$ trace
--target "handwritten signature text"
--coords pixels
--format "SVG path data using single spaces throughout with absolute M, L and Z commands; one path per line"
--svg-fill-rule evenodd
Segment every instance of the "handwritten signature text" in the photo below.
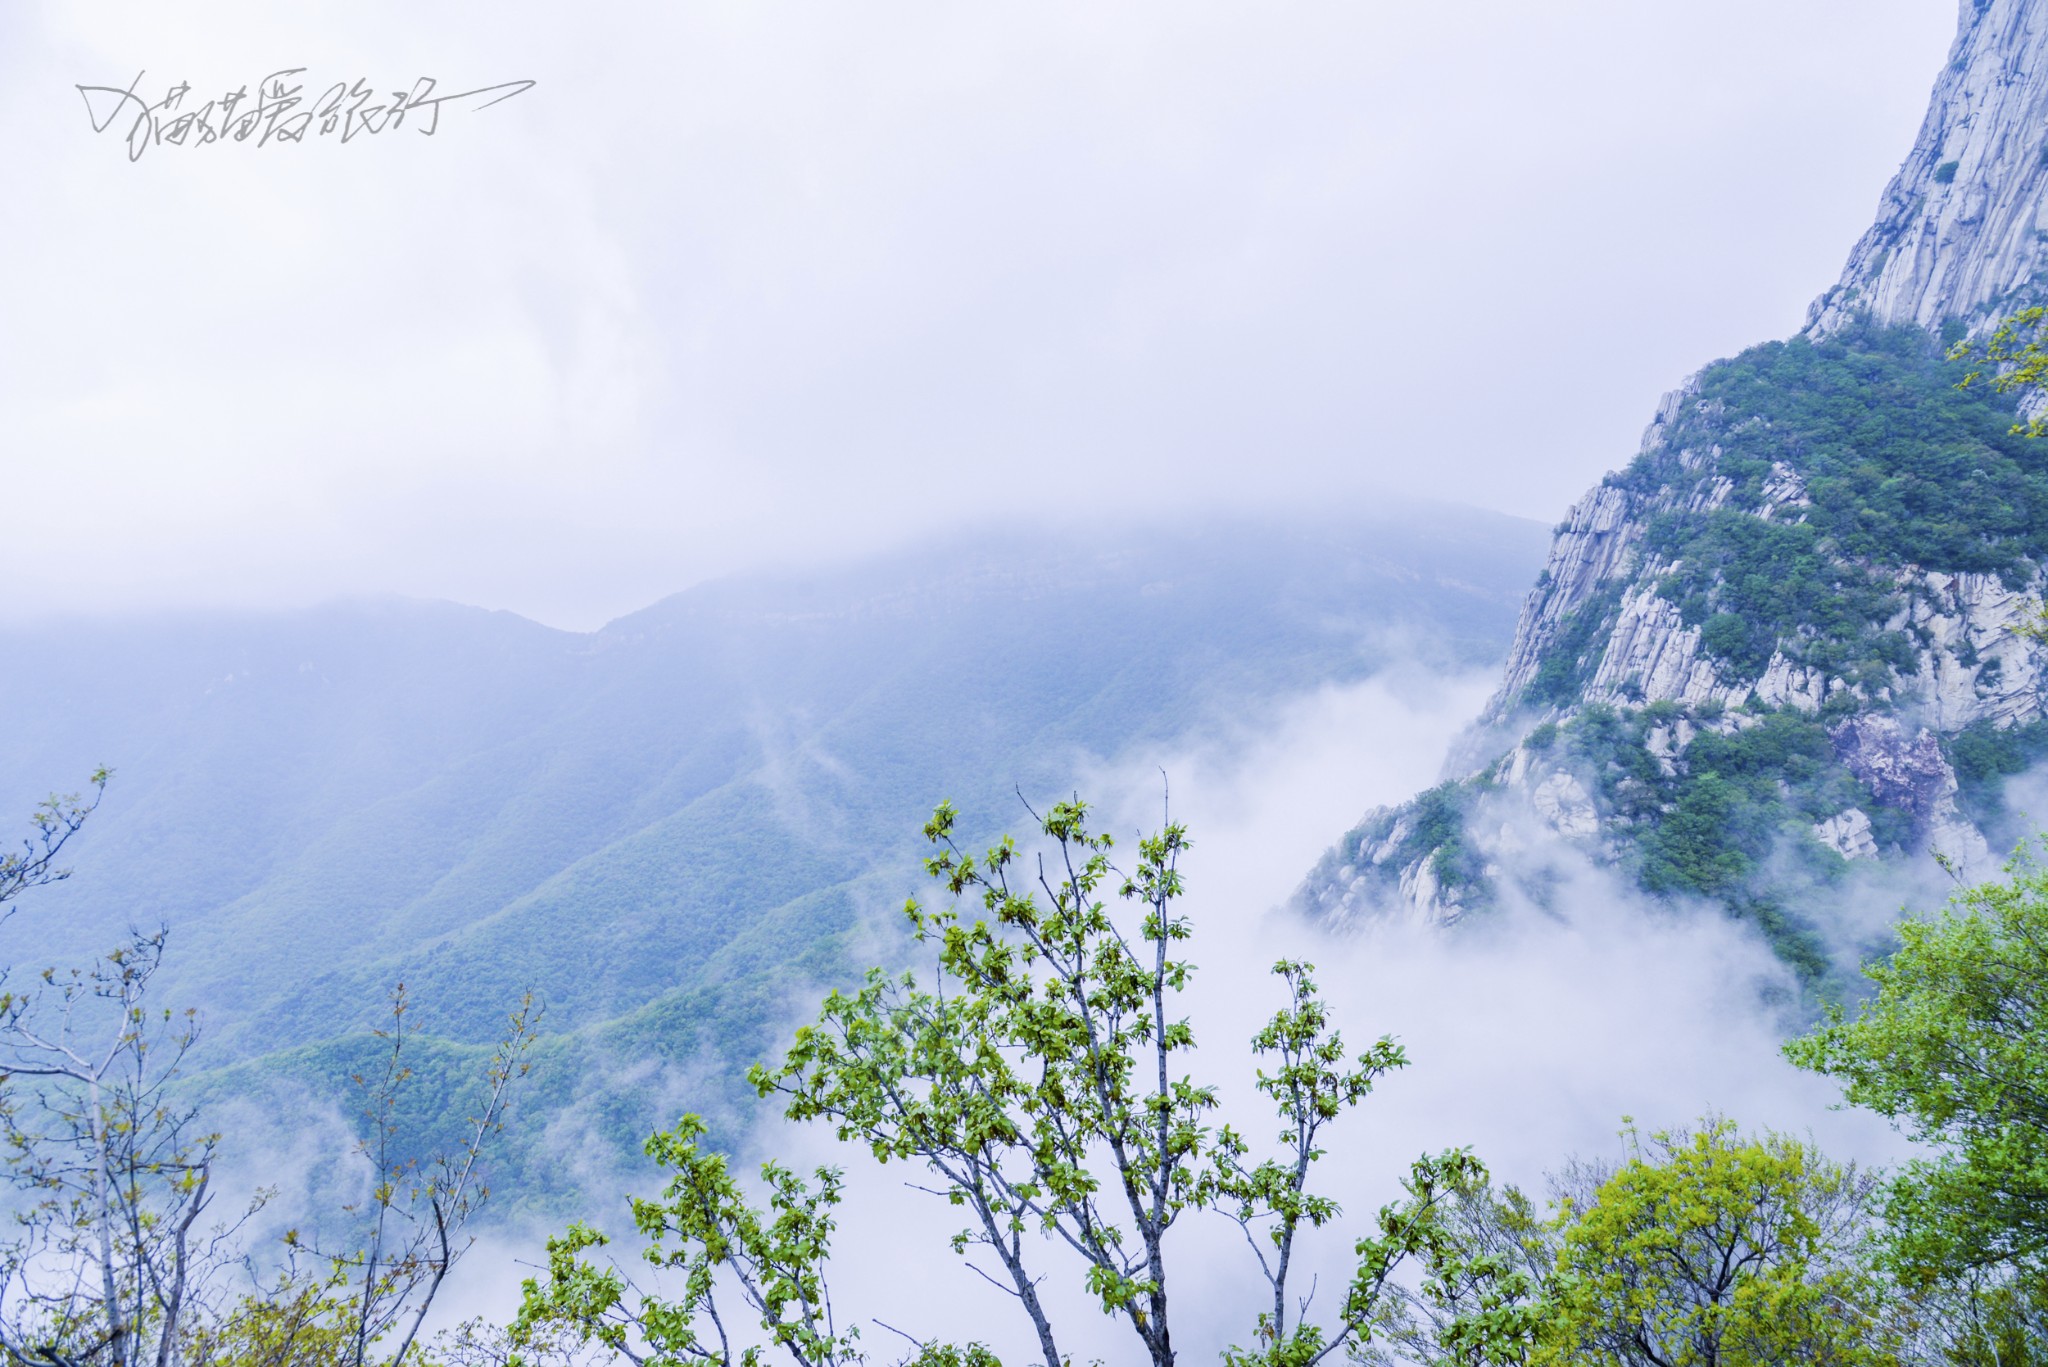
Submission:
M 285 68 L 263 77 L 252 95 L 246 85 L 210 98 L 197 97 L 187 81 L 171 85 L 161 99 L 151 102 L 141 91 L 143 72 L 126 87 L 78 85 L 95 133 L 105 133 L 127 115 L 125 142 L 131 163 L 156 146 L 200 146 L 221 142 L 268 144 L 302 143 L 313 138 L 336 138 L 340 143 L 410 127 L 427 137 L 436 133 L 444 106 L 482 110 L 533 88 L 535 80 L 519 80 L 442 95 L 434 78 L 422 77 L 405 90 L 372 88 L 365 79 L 319 87 L 303 81 L 307 68 Z

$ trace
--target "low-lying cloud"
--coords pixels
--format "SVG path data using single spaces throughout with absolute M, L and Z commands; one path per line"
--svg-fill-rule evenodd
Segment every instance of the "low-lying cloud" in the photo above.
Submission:
M 1317 1180 L 1343 1203 L 1347 1216 L 1319 1239 L 1299 1287 L 1319 1278 L 1326 1307 L 1344 1281 L 1348 1249 L 1419 1153 L 1471 1145 L 1500 1178 L 1541 1191 L 1544 1175 L 1573 1155 L 1612 1156 L 1625 1116 L 1652 1130 L 1719 1111 L 1746 1126 L 1809 1133 L 1835 1156 L 1882 1163 L 1901 1152 L 1901 1140 L 1871 1115 L 1837 1110 L 1833 1084 L 1791 1068 L 1778 1053 L 1788 1020 L 1768 1003 L 1792 995 L 1788 972 L 1754 933 L 1710 909 L 1676 911 L 1651 903 L 1605 872 L 1559 854 L 1568 876 L 1547 910 L 1519 904 L 1451 933 L 1393 921 L 1338 940 L 1278 909 L 1319 853 L 1368 805 L 1399 800 L 1432 783 L 1450 740 L 1480 705 L 1492 680 L 1399 670 L 1294 700 L 1257 732 L 1220 728 L 1178 746 L 1096 764 L 1077 784 L 1120 840 L 1159 824 L 1162 767 L 1171 778 L 1173 814 L 1192 828 L 1186 905 L 1198 928 L 1188 954 L 1200 967 L 1186 1007 L 1201 1040 L 1197 1074 L 1223 1084 L 1224 1116 L 1257 1141 L 1275 1127 L 1251 1086 L 1248 1038 L 1281 1002 L 1266 968 L 1281 956 L 1309 958 L 1348 1042 L 1358 1049 L 1384 1033 L 1398 1037 L 1412 1061 L 1336 1127 Z M 834 1278 L 835 1302 L 883 1355 L 907 1346 L 871 1318 L 928 1339 L 983 1340 L 1021 1362 L 1035 1350 L 1020 1310 L 945 1248 L 964 1214 L 902 1185 L 920 1173 L 878 1166 L 821 1131 L 763 1125 L 757 1146 L 852 1173 Z M 1241 1233 L 1221 1215 L 1192 1215 L 1176 1231 L 1175 1291 L 1179 1350 L 1199 1362 L 1229 1343 L 1247 1344 L 1262 1297 Z M 1128 1329 L 1105 1320 L 1078 1291 L 1079 1271 L 1048 1243 L 1040 1260 L 1075 1356 L 1127 1357 Z

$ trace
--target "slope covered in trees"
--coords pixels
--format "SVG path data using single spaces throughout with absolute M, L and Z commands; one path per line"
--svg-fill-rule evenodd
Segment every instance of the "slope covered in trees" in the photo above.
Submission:
M 433 604 L 369 603 L 266 618 L 57 623 L 7 632 L 0 704 L 17 724 L 0 759 L 0 791 L 22 806 L 104 760 L 119 772 L 99 821 L 91 876 L 52 890 L 48 912 L 19 927 L 14 963 L 85 963 L 132 924 L 172 927 L 166 983 L 208 1011 L 223 1092 L 248 1088 L 254 1066 L 314 1083 L 323 1096 L 376 1051 L 366 1032 L 391 982 L 406 981 L 420 1030 L 415 1067 L 459 1079 L 481 1063 L 507 1004 L 529 986 L 545 998 L 554 1032 L 534 1084 L 628 1150 L 687 1078 L 700 1107 L 736 1090 L 790 984 L 852 973 L 843 940 L 898 859 L 889 836 L 947 792 L 990 812 L 1006 794 L 1067 782 L 1078 759 L 1255 718 L 1278 697 L 1363 677 L 1420 647 L 1451 667 L 1498 659 L 1541 529 L 1490 515 L 1411 508 L 1304 528 L 1251 520 L 1170 531 L 957 540 L 838 570 L 711 583 L 587 634 L 556 631 L 507 615 Z M 642 1096 L 604 1095 L 596 1079 L 637 1068 Z

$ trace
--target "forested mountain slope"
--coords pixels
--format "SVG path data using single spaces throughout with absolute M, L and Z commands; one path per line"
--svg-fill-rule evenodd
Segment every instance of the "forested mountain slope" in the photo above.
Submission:
M 0 631 L 0 707 L 10 719 L 0 798 L 21 809 L 106 762 L 118 775 L 75 853 L 76 879 L 41 892 L 8 926 L 14 964 L 78 963 L 134 924 L 171 926 L 166 998 L 202 1006 L 212 1034 L 203 1061 L 280 1059 L 311 1080 L 340 1074 L 398 979 L 412 990 L 418 1023 L 455 1054 L 487 1042 L 524 987 L 543 995 L 556 1041 L 552 1102 L 592 1090 L 583 1079 L 630 1065 L 696 1075 L 713 1091 L 764 1048 L 763 1024 L 784 1010 L 789 984 L 849 972 L 843 941 L 863 910 L 901 902 L 921 820 L 948 796 L 980 822 L 1009 822 L 1019 789 L 1042 797 L 1071 782 L 1078 762 L 1256 710 L 1309 687 L 1364 678 L 1399 652 L 1469 667 L 1502 657 L 1520 589 L 1542 553 L 1542 528 L 1496 515 L 1409 507 L 1311 527 L 1248 520 L 1162 531 L 953 542 L 829 572 L 709 583 L 587 634 L 556 631 L 504 613 L 396 600 L 277 615 L 54 623 Z M 612 1101 L 623 1142 L 672 1117 L 674 1077 Z

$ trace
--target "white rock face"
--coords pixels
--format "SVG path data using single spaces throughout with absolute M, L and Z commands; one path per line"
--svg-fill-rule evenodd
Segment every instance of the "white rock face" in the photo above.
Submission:
M 1589 794 L 1576 776 L 1557 770 L 1548 775 L 1530 794 L 1532 806 L 1545 823 L 1559 834 L 1569 838 L 1583 838 L 1596 835 L 1600 828 L 1597 810 Z
M 1771 475 L 1764 483 L 1762 491 L 1765 505 L 1760 515 L 1765 519 L 1783 522 L 1797 522 L 1805 520 L 1802 510 L 1811 506 L 1804 481 L 1796 472 L 1781 462 L 1773 462 Z
M 2040 233 L 2048 228 L 2048 164 L 2041 152 L 2048 135 L 2048 10 L 2035 0 L 1961 0 L 1959 31 L 1912 150 L 1882 197 L 1876 222 L 1853 249 L 1840 283 L 1815 302 L 1809 317 L 1809 331 L 1825 336 L 1865 308 L 1885 322 L 1911 322 L 1933 328 L 1949 317 L 1990 320 L 2048 263 Z
M 1670 699 L 1700 701 L 1716 695 L 1718 679 L 1714 665 L 1701 654 L 1699 628 L 1682 626 L 1676 605 L 1656 594 L 1654 584 L 1638 583 L 1628 590 L 1587 691 L 1596 700 L 1613 701 L 1638 693 L 1643 700 Z
M 1963 878 L 1972 881 L 1980 881 L 1995 875 L 2000 862 L 1981 832 L 1958 812 L 1952 800 L 1933 819 L 1928 839 L 1929 850 L 1951 861 Z
M 1880 852 L 1873 835 L 1870 820 L 1862 810 L 1852 807 L 1813 826 L 1815 837 L 1848 859 L 1875 859 Z
M 1830 680 L 1820 670 L 1795 664 L 1781 651 L 1776 651 L 1751 691 L 1758 700 L 1773 706 L 1787 706 L 1806 711 L 1818 711 L 1830 688 Z
M 1921 707 L 1934 728 L 1949 734 L 1985 718 L 2002 727 L 2023 724 L 2044 716 L 2043 689 L 2048 686 L 2048 653 L 2014 629 L 2036 619 L 2044 586 L 2037 577 L 2019 590 L 2006 587 L 1996 575 L 1909 571 L 1894 578 L 1910 606 L 1888 626 L 1921 635 L 1917 672 L 1899 677 L 1889 690 L 1893 702 Z M 1625 558 L 1606 573 L 1627 583 L 1617 610 L 1583 694 L 1588 701 L 1627 705 L 1667 700 L 1690 706 L 1713 702 L 1735 709 L 1750 700 L 1812 712 L 1848 684 L 1776 650 L 1757 678 L 1736 677 L 1703 653 L 1700 629 L 1683 625 L 1676 606 L 1656 593 L 1656 582 L 1668 565 L 1639 569 Z M 1603 583 L 1597 579 L 1573 595 L 1545 586 L 1526 603 L 1513 671 L 1488 708 L 1488 720 L 1504 717 L 1541 664 L 1556 621 L 1597 594 Z M 1559 545 L 1574 539 L 1573 564 L 1590 564 L 1588 533 L 1571 527 L 1559 535 Z M 1626 546 L 1640 537 L 1610 528 L 1607 544 Z
M 1456 907 L 1447 903 L 1432 860 L 1423 858 L 1402 871 L 1399 887 L 1401 901 L 1423 919 L 1436 923 L 1447 923 L 1455 918 Z
M 1604 484 L 1593 489 L 1574 506 L 1554 540 L 1539 586 L 1525 601 L 1501 688 L 1489 713 L 1503 707 L 1531 683 L 1565 619 L 1620 570 L 1630 548 L 1640 535 L 1642 526 L 1631 518 L 1631 500 L 1624 491 Z
M 1879 802 L 1926 819 L 1956 792 L 1956 779 L 1942 752 L 1938 736 L 1923 727 L 1909 740 L 1898 718 L 1887 714 L 1873 713 L 1850 718 L 1833 727 L 1828 734 L 1843 765 L 1867 784 Z
M 1932 639 L 1920 652 L 1920 677 L 1905 684 L 1905 694 L 1923 700 L 1929 721 L 1940 730 L 1952 732 L 1987 717 L 1999 726 L 2025 724 L 2042 716 L 2043 660 L 2041 647 L 2013 630 L 2033 619 L 2041 599 L 2038 581 L 2019 591 L 2006 588 L 1996 575 L 1949 575 L 1929 572 L 1912 583 L 1916 590 L 1907 620 Z

